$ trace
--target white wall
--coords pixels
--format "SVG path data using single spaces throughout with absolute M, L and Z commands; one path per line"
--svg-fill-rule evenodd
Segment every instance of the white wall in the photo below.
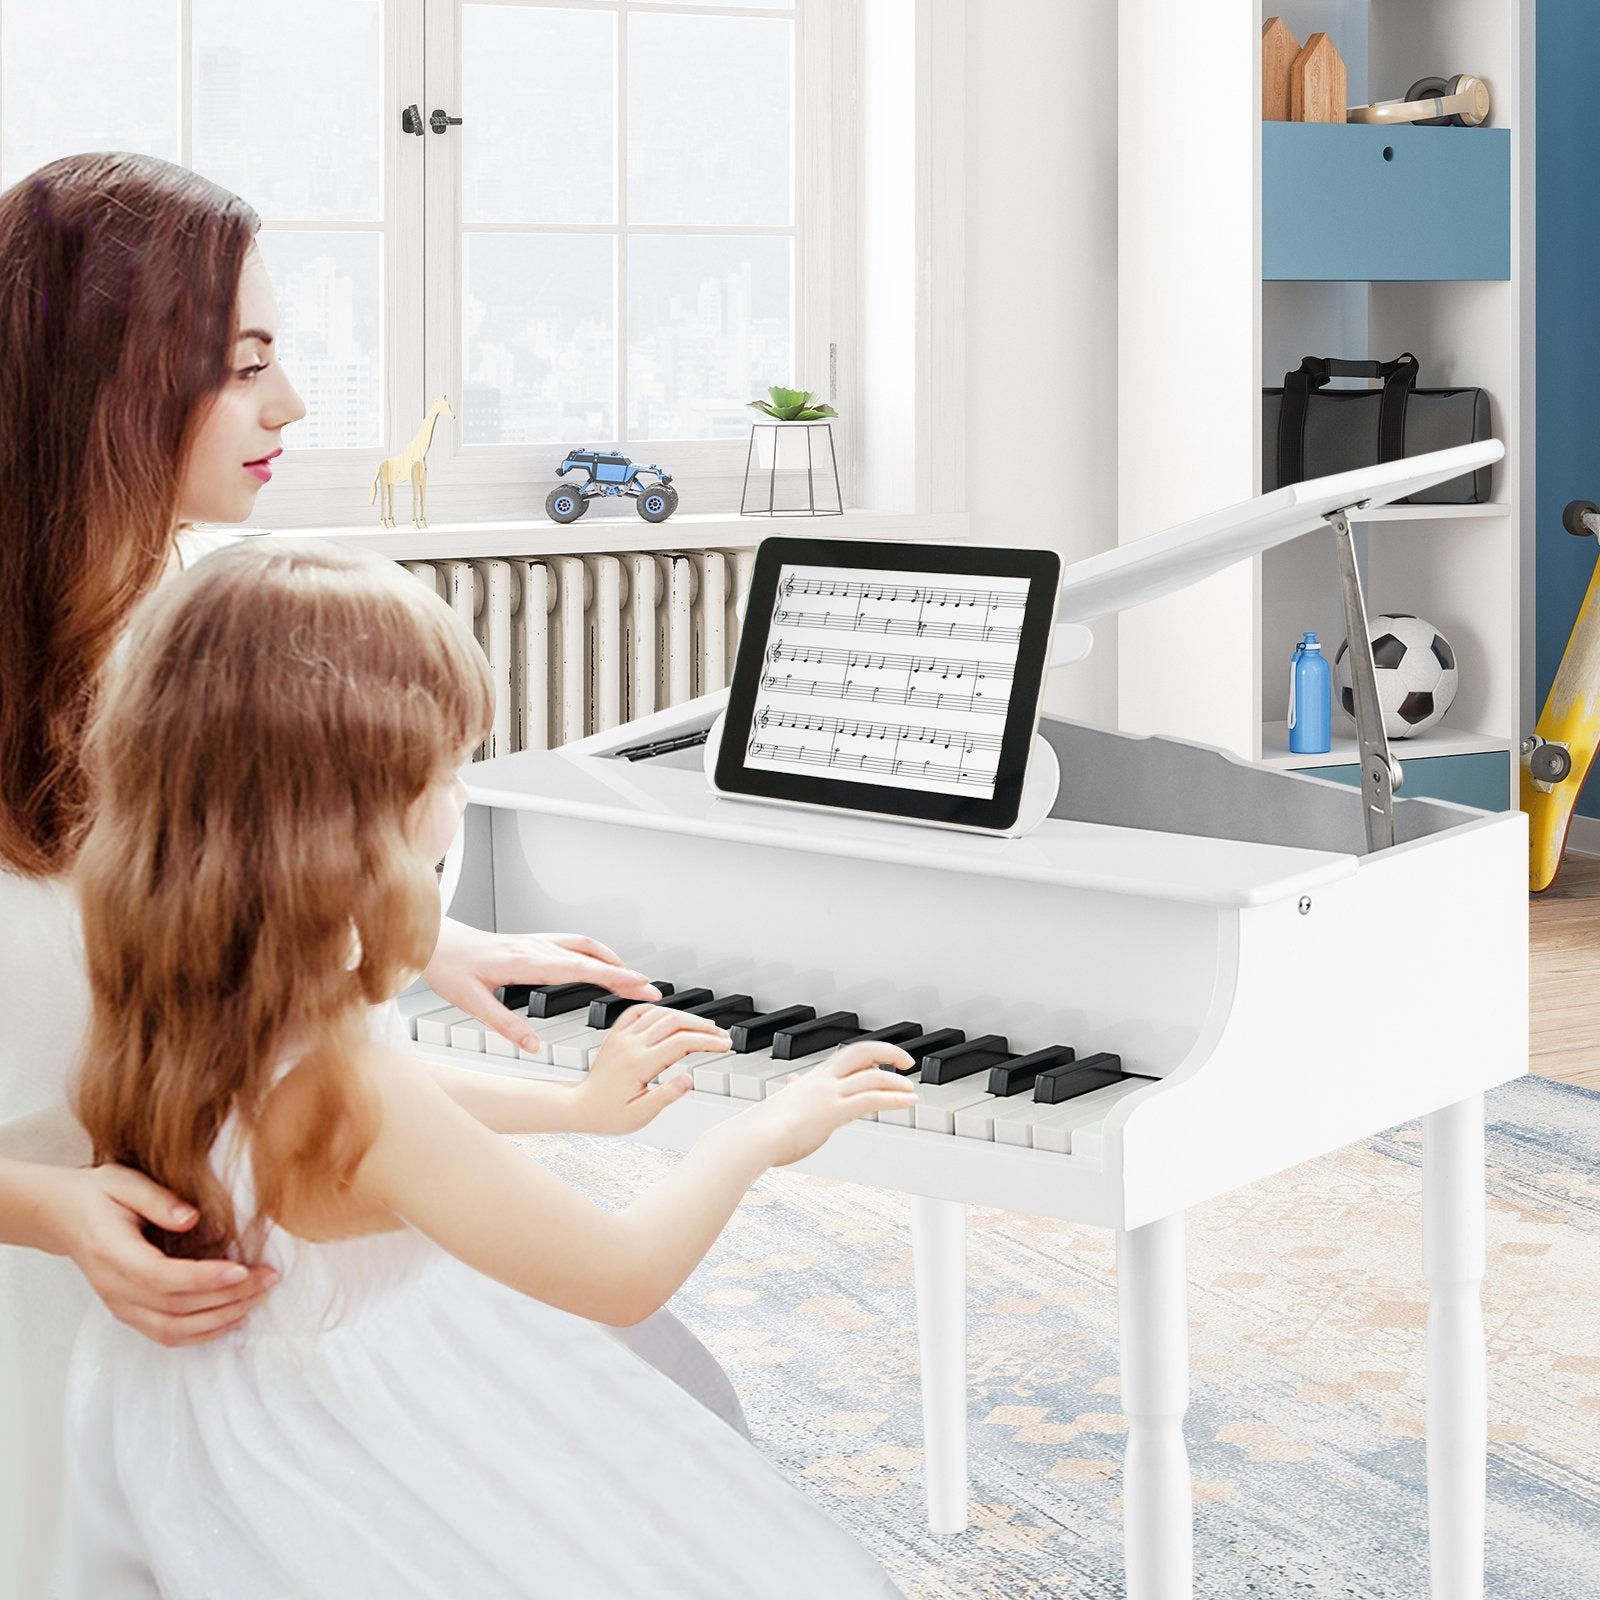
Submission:
M 1116 195 L 1117 20 L 1114 0 L 966 0 L 966 494 L 974 538 L 989 544 L 1048 544 L 1072 562 L 1117 544 L 1117 218 Z M 1096 648 L 1089 661 L 1050 674 L 1046 707 L 1114 727 L 1117 714 L 1115 624 L 1096 622 Z

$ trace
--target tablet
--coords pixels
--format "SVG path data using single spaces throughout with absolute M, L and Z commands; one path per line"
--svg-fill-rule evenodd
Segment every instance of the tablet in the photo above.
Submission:
M 1016 823 L 1049 649 L 1060 570 L 1054 551 L 774 537 L 758 546 L 715 771 L 715 788 L 728 794 L 885 815 L 950 826 L 1004 830 Z

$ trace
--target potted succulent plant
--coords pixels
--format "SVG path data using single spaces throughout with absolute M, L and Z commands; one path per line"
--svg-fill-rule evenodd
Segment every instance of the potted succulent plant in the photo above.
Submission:
M 826 429 L 828 420 L 838 414 L 830 405 L 819 403 L 815 395 L 807 391 L 774 385 L 767 390 L 769 398 L 752 400 L 747 404 L 770 420 L 751 425 L 758 464 L 765 470 L 773 468 L 775 452 L 777 468 L 803 468 L 820 461 L 819 450 L 826 450 L 826 436 L 811 441 L 808 430 L 815 427 Z

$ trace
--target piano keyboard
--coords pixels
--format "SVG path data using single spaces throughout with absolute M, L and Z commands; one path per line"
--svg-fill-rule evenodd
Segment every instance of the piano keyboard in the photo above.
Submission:
M 968 1039 L 954 1028 L 927 1029 L 910 1019 L 871 1029 L 850 1012 L 819 1013 L 803 1003 L 765 1012 L 747 993 L 716 997 L 711 991 L 653 980 L 664 996 L 661 1004 L 710 1018 L 731 1034 L 730 1052 L 688 1054 L 668 1073 L 690 1072 L 698 1093 L 733 1100 L 760 1100 L 829 1058 L 841 1045 L 858 1039 L 884 1040 L 905 1049 L 915 1064 L 905 1076 L 916 1087 L 916 1106 L 880 1113 L 877 1120 L 947 1137 L 1071 1154 L 1098 1148 L 1100 1129 L 1109 1110 L 1124 1097 L 1158 1080 L 1122 1072 L 1118 1056 L 1103 1052 L 1079 1059 L 1070 1047 L 1054 1043 L 1027 1050 L 1014 1048 L 1003 1034 Z M 426 1046 L 553 1069 L 540 1076 L 576 1076 L 587 1071 L 612 1025 L 631 1004 L 594 985 L 509 986 L 504 1001 L 514 1012 L 526 1008 L 542 1039 L 536 1052 L 522 1050 L 461 1009 L 443 1004 L 427 990 L 401 997 L 399 1005 L 414 1039 Z

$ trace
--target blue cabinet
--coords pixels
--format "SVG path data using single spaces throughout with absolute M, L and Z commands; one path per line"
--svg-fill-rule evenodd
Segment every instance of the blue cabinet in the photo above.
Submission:
M 1402 763 L 1402 798 L 1434 798 L 1490 811 L 1511 810 L 1511 754 L 1503 751 L 1407 759 L 1402 745 L 1392 750 Z M 1300 768 L 1307 775 L 1360 787 L 1360 766 L 1354 764 Z
M 1329 280 L 1507 280 L 1510 276 L 1510 131 L 1498 128 L 1436 128 L 1266 122 L 1262 126 L 1262 277 L 1266 279 Z

